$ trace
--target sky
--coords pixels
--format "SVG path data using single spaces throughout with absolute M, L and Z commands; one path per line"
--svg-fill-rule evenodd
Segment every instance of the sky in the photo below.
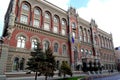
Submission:
M 113 39 L 114 47 L 116 47 L 120 46 L 120 19 L 119 21 L 120 17 L 120 0 L 46 0 L 52 3 L 65 10 L 69 9 L 67 8 L 71 6 L 75 8 L 76 8 L 77 11 L 80 17 L 90 22 L 91 19 L 94 19 L 99 28 L 103 30 L 108 33 L 112 33 Z M 2 34 L 4 22 L 4 16 L 5 14 L 10 0 L 3 0 L 0 4 L 0 37 Z

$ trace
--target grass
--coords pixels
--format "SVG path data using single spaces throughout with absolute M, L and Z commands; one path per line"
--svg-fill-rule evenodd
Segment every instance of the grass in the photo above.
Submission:
M 56 79 L 59 80 L 76 80 L 80 79 L 85 78 L 85 76 L 81 76 L 79 77 L 74 77 L 66 78 Z

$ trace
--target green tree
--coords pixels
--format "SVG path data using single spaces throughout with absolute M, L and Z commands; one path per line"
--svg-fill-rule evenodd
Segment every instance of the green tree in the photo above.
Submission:
M 56 66 L 55 56 L 54 58 L 53 53 L 51 49 L 49 47 L 45 52 L 46 58 L 45 56 L 45 61 L 43 73 L 46 77 L 45 76 L 45 80 L 47 80 L 48 75 L 49 77 L 53 77 Z
M 44 62 L 45 62 L 45 54 L 44 54 L 42 49 L 40 43 L 37 43 L 37 47 L 38 48 L 34 49 L 35 50 L 31 52 L 31 57 L 29 58 L 27 63 L 28 67 L 25 69 L 27 69 L 36 73 L 35 76 L 35 80 L 37 80 L 38 72 L 41 73 L 42 73 L 43 70 L 42 70 Z
M 72 71 L 69 65 L 69 64 L 64 61 L 63 61 L 61 65 L 60 72 L 61 73 L 64 75 L 65 78 L 66 74 L 72 76 Z

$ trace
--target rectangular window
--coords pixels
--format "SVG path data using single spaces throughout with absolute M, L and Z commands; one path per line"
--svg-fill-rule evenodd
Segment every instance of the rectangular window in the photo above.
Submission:
M 75 40 L 76 34 L 75 36 L 75 32 L 72 32 L 72 35 Z
M 20 49 L 21 45 L 21 40 L 18 40 L 17 44 L 17 48 L 18 46 Z
M 82 36 L 80 34 L 79 40 L 82 41 Z
M 55 25 L 53 29 L 54 33 L 57 33 L 58 31 L 58 29 Z
M 25 48 L 25 41 L 23 41 L 21 45 L 21 48 Z
M 65 35 L 65 31 L 66 30 L 62 29 L 62 35 Z
M 21 15 L 20 22 L 23 23 L 27 24 L 28 22 L 28 16 L 24 15 Z
M 36 19 L 34 19 L 34 21 L 33 26 L 38 27 L 39 27 L 39 23 L 40 21 Z
M 25 41 L 22 41 L 22 42 L 19 40 L 18 39 L 17 46 L 19 48 L 25 48 Z
M 48 23 L 44 23 L 44 30 L 48 30 L 49 32 L 50 28 L 50 27 Z

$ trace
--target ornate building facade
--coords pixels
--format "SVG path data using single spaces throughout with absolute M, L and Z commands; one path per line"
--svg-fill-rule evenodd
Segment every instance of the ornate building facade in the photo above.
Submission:
M 30 57 L 30 53 L 35 47 L 36 49 L 36 43 L 38 42 L 42 43 L 43 51 L 47 49 L 49 45 L 53 51 L 53 53 L 55 57 L 57 65 L 56 65 L 58 69 L 60 65 L 63 61 L 65 61 L 70 64 L 72 69 L 75 70 L 82 70 L 82 67 L 88 67 L 90 66 L 89 62 L 90 63 L 94 66 L 95 64 L 98 65 L 100 64 L 103 68 L 104 70 L 111 69 L 115 69 L 115 68 L 114 48 L 113 43 L 112 34 L 107 33 L 104 31 L 98 28 L 97 23 L 96 25 L 95 20 L 91 20 L 91 22 L 89 22 L 83 19 L 77 14 L 75 9 L 71 7 L 66 11 L 47 1 L 43 0 L 11 0 L 7 11 L 5 17 L 5 21 L 3 33 L 2 37 L 3 43 L 1 49 L 1 56 L 0 60 L 2 65 L 0 70 L 5 72 L 20 71 L 24 71 L 26 67 L 26 63 L 29 57 Z
M 115 57 L 117 68 L 118 71 L 120 71 L 120 47 L 116 47 L 115 50 Z

